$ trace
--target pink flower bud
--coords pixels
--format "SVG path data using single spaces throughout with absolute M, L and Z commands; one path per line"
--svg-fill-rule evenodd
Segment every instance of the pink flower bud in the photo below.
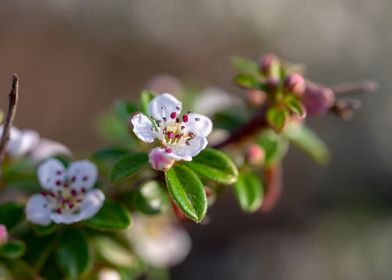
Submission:
M 0 224 L 0 245 L 1 245 L 5 244 L 8 240 L 8 232 L 6 226 L 2 224 Z
M 333 92 L 328 88 L 324 86 L 320 85 L 312 84 L 314 85 L 307 85 L 303 95 L 302 96 L 302 102 L 304 105 L 309 116 L 310 115 L 318 115 L 326 113 L 333 105 L 335 102 L 335 96 Z
M 294 73 L 289 75 L 285 78 L 284 85 L 284 86 L 286 90 L 294 93 L 300 96 L 302 95 L 305 89 L 305 81 L 301 74 Z
M 256 89 L 250 89 L 246 92 L 248 103 L 254 107 L 259 107 L 264 104 L 267 99 L 267 94 L 263 91 Z
M 276 55 L 272 54 L 265 54 L 267 55 L 263 55 L 260 59 L 259 65 L 261 70 L 264 75 L 269 75 L 271 72 L 271 68 L 274 66 L 272 65 L 279 62 L 279 60 Z
M 265 83 L 267 88 L 270 91 L 268 92 L 272 92 L 276 91 L 276 90 L 279 85 L 279 80 L 277 78 L 273 77 L 268 77 Z
M 246 151 L 246 158 L 247 162 L 253 165 L 261 165 L 264 163 L 265 157 L 265 152 L 260 146 L 256 144 L 253 144 L 249 146 Z
M 167 170 L 174 164 L 175 160 L 169 157 L 166 150 L 161 148 L 155 148 L 153 149 L 152 149 L 149 155 L 149 164 L 150 162 L 152 168 L 156 170 L 162 171 L 166 171 Z

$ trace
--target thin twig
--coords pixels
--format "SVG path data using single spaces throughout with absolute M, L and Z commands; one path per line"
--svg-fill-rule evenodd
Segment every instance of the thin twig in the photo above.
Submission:
M 355 81 L 347 82 L 330 86 L 329 87 L 335 94 L 336 95 L 340 96 L 344 95 L 348 95 L 355 91 L 358 91 L 366 93 L 372 92 L 376 91 L 379 87 L 379 85 L 376 81 L 368 80 L 358 80 L 360 81 Z
M 9 140 L 10 136 L 10 131 L 15 117 L 18 99 L 18 91 L 19 85 L 18 78 L 17 74 L 14 74 L 12 78 L 12 85 L 11 90 L 9 94 L 9 103 L 8 110 L 3 126 L 3 132 L 1 136 L 0 143 L 0 165 L 2 162 L 4 157 L 6 146 Z

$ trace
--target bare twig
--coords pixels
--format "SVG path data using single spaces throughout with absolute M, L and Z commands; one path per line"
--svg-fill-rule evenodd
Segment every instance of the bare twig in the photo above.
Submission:
M 2 162 L 4 157 L 5 151 L 5 149 L 10 137 L 10 131 L 15 117 L 18 99 L 18 89 L 19 85 L 18 78 L 17 74 L 14 74 L 12 78 L 12 85 L 11 90 L 9 94 L 9 103 L 8 110 L 3 126 L 3 132 L 1 136 L 0 143 L 0 165 Z
M 347 82 L 330 86 L 329 87 L 335 94 L 339 96 L 351 94 L 352 92 L 357 91 L 367 93 L 376 91 L 379 87 L 379 85 L 376 81 L 368 80 L 358 80 L 360 81 L 355 81 Z

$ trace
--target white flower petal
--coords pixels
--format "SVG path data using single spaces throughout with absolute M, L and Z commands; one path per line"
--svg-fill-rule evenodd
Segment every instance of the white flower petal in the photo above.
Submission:
M 193 113 L 189 114 L 189 119 L 187 123 L 185 123 L 185 126 L 187 130 L 193 133 L 197 136 L 201 136 L 206 137 L 211 133 L 213 126 L 212 122 L 208 117 L 198 114 Z
M 65 146 L 62 144 L 58 142 L 47 139 L 41 139 L 37 146 L 35 146 L 31 152 L 31 157 L 33 161 L 38 162 L 47 158 L 58 155 L 62 155 L 71 156 L 72 154 L 70 150 Z
M 83 220 L 81 213 L 75 213 L 77 214 L 69 213 L 51 213 L 50 217 L 53 222 L 57 224 L 70 224 L 78 222 L 82 220 Z
M 79 191 L 83 188 L 87 190 L 93 187 L 97 180 L 98 173 L 97 168 L 95 164 L 87 160 L 82 160 L 71 163 L 68 169 L 68 178 L 70 181 L 70 187 Z
M 170 114 L 174 112 L 178 115 L 181 113 L 182 103 L 176 98 L 172 95 L 168 93 L 164 93 L 162 94 L 157 96 L 150 101 L 148 108 L 149 114 L 155 118 L 156 119 L 160 120 L 164 118 L 164 117 L 169 118 L 170 118 Z
M 195 156 L 202 150 L 207 146 L 208 142 L 206 138 L 199 136 L 201 137 L 196 137 L 193 139 L 189 141 L 189 145 L 174 145 L 170 146 L 171 152 L 172 153 L 167 153 L 168 156 L 176 160 L 180 160 L 191 161 L 193 156 Z
M 49 159 L 39 166 L 37 173 L 38 173 L 38 178 L 41 185 L 44 189 L 52 190 L 56 190 L 56 187 L 63 184 L 66 175 L 64 166 L 59 160 L 55 159 Z
M 81 214 L 83 220 L 88 219 L 94 216 L 101 208 L 103 204 L 105 199 L 105 195 L 104 194 L 101 190 L 97 189 L 88 192 L 85 197 L 82 203 L 81 208 L 80 214 Z
M 51 222 L 50 216 L 51 210 L 44 206 L 47 202 L 46 199 L 39 194 L 34 194 L 36 195 L 31 196 L 27 203 L 25 210 L 27 218 L 27 219 L 33 223 L 45 226 L 45 225 L 49 225 Z
M 152 143 L 156 137 L 157 137 L 153 131 L 153 125 L 149 118 L 144 115 L 139 113 L 132 117 L 131 122 L 133 126 L 133 131 L 138 138 L 145 142 Z
M 11 138 L 7 146 L 7 151 L 11 156 L 15 157 L 19 157 L 24 155 L 29 152 L 37 145 L 39 141 L 39 137 L 38 133 L 32 130 L 27 130 L 19 131 L 14 128 L 11 132 Z

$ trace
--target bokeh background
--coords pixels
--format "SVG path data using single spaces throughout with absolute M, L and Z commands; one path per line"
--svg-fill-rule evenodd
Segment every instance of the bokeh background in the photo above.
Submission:
M 235 92 L 240 92 L 229 83 L 234 72 L 229 66 L 229 57 L 236 55 L 254 58 L 265 52 L 274 52 L 290 61 L 306 63 L 309 78 L 328 84 L 364 78 L 377 79 L 382 87 L 377 93 L 361 96 L 364 106 L 351 122 L 344 122 L 333 116 L 311 119 L 310 124 L 330 145 L 333 156 L 331 163 L 325 167 L 317 166 L 301 152 L 291 151 L 285 163 L 285 190 L 281 201 L 275 211 L 267 215 L 242 213 L 229 193 L 211 210 L 208 225 L 188 225 L 194 244 L 193 251 L 184 263 L 172 270 L 172 279 L 267 279 L 271 280 L 342 279 L 348 280 L 391 279 L 392 239 L 392 100 L 391 96 L 392 84 L 392 2 L 388 0 L 299 0 L 295 1 L 261 0 L 135 1 L 73 0 L 20 1 L 2 0 L 0 4 L 0 108 L 5 108 L 12 72 L 18 72 L 21 79 L 21 97 L 16 123 L 19 128 L 35 128 L 41 135 L 63 142 L 75 151 L 86 151 L 103 144 L 95 132 L 94 118 L 117 98 L 136 96 L 149 78 L 158 73 L 169 73 L 183 79 L 196 81 L 206 86 L 213 85 Z

